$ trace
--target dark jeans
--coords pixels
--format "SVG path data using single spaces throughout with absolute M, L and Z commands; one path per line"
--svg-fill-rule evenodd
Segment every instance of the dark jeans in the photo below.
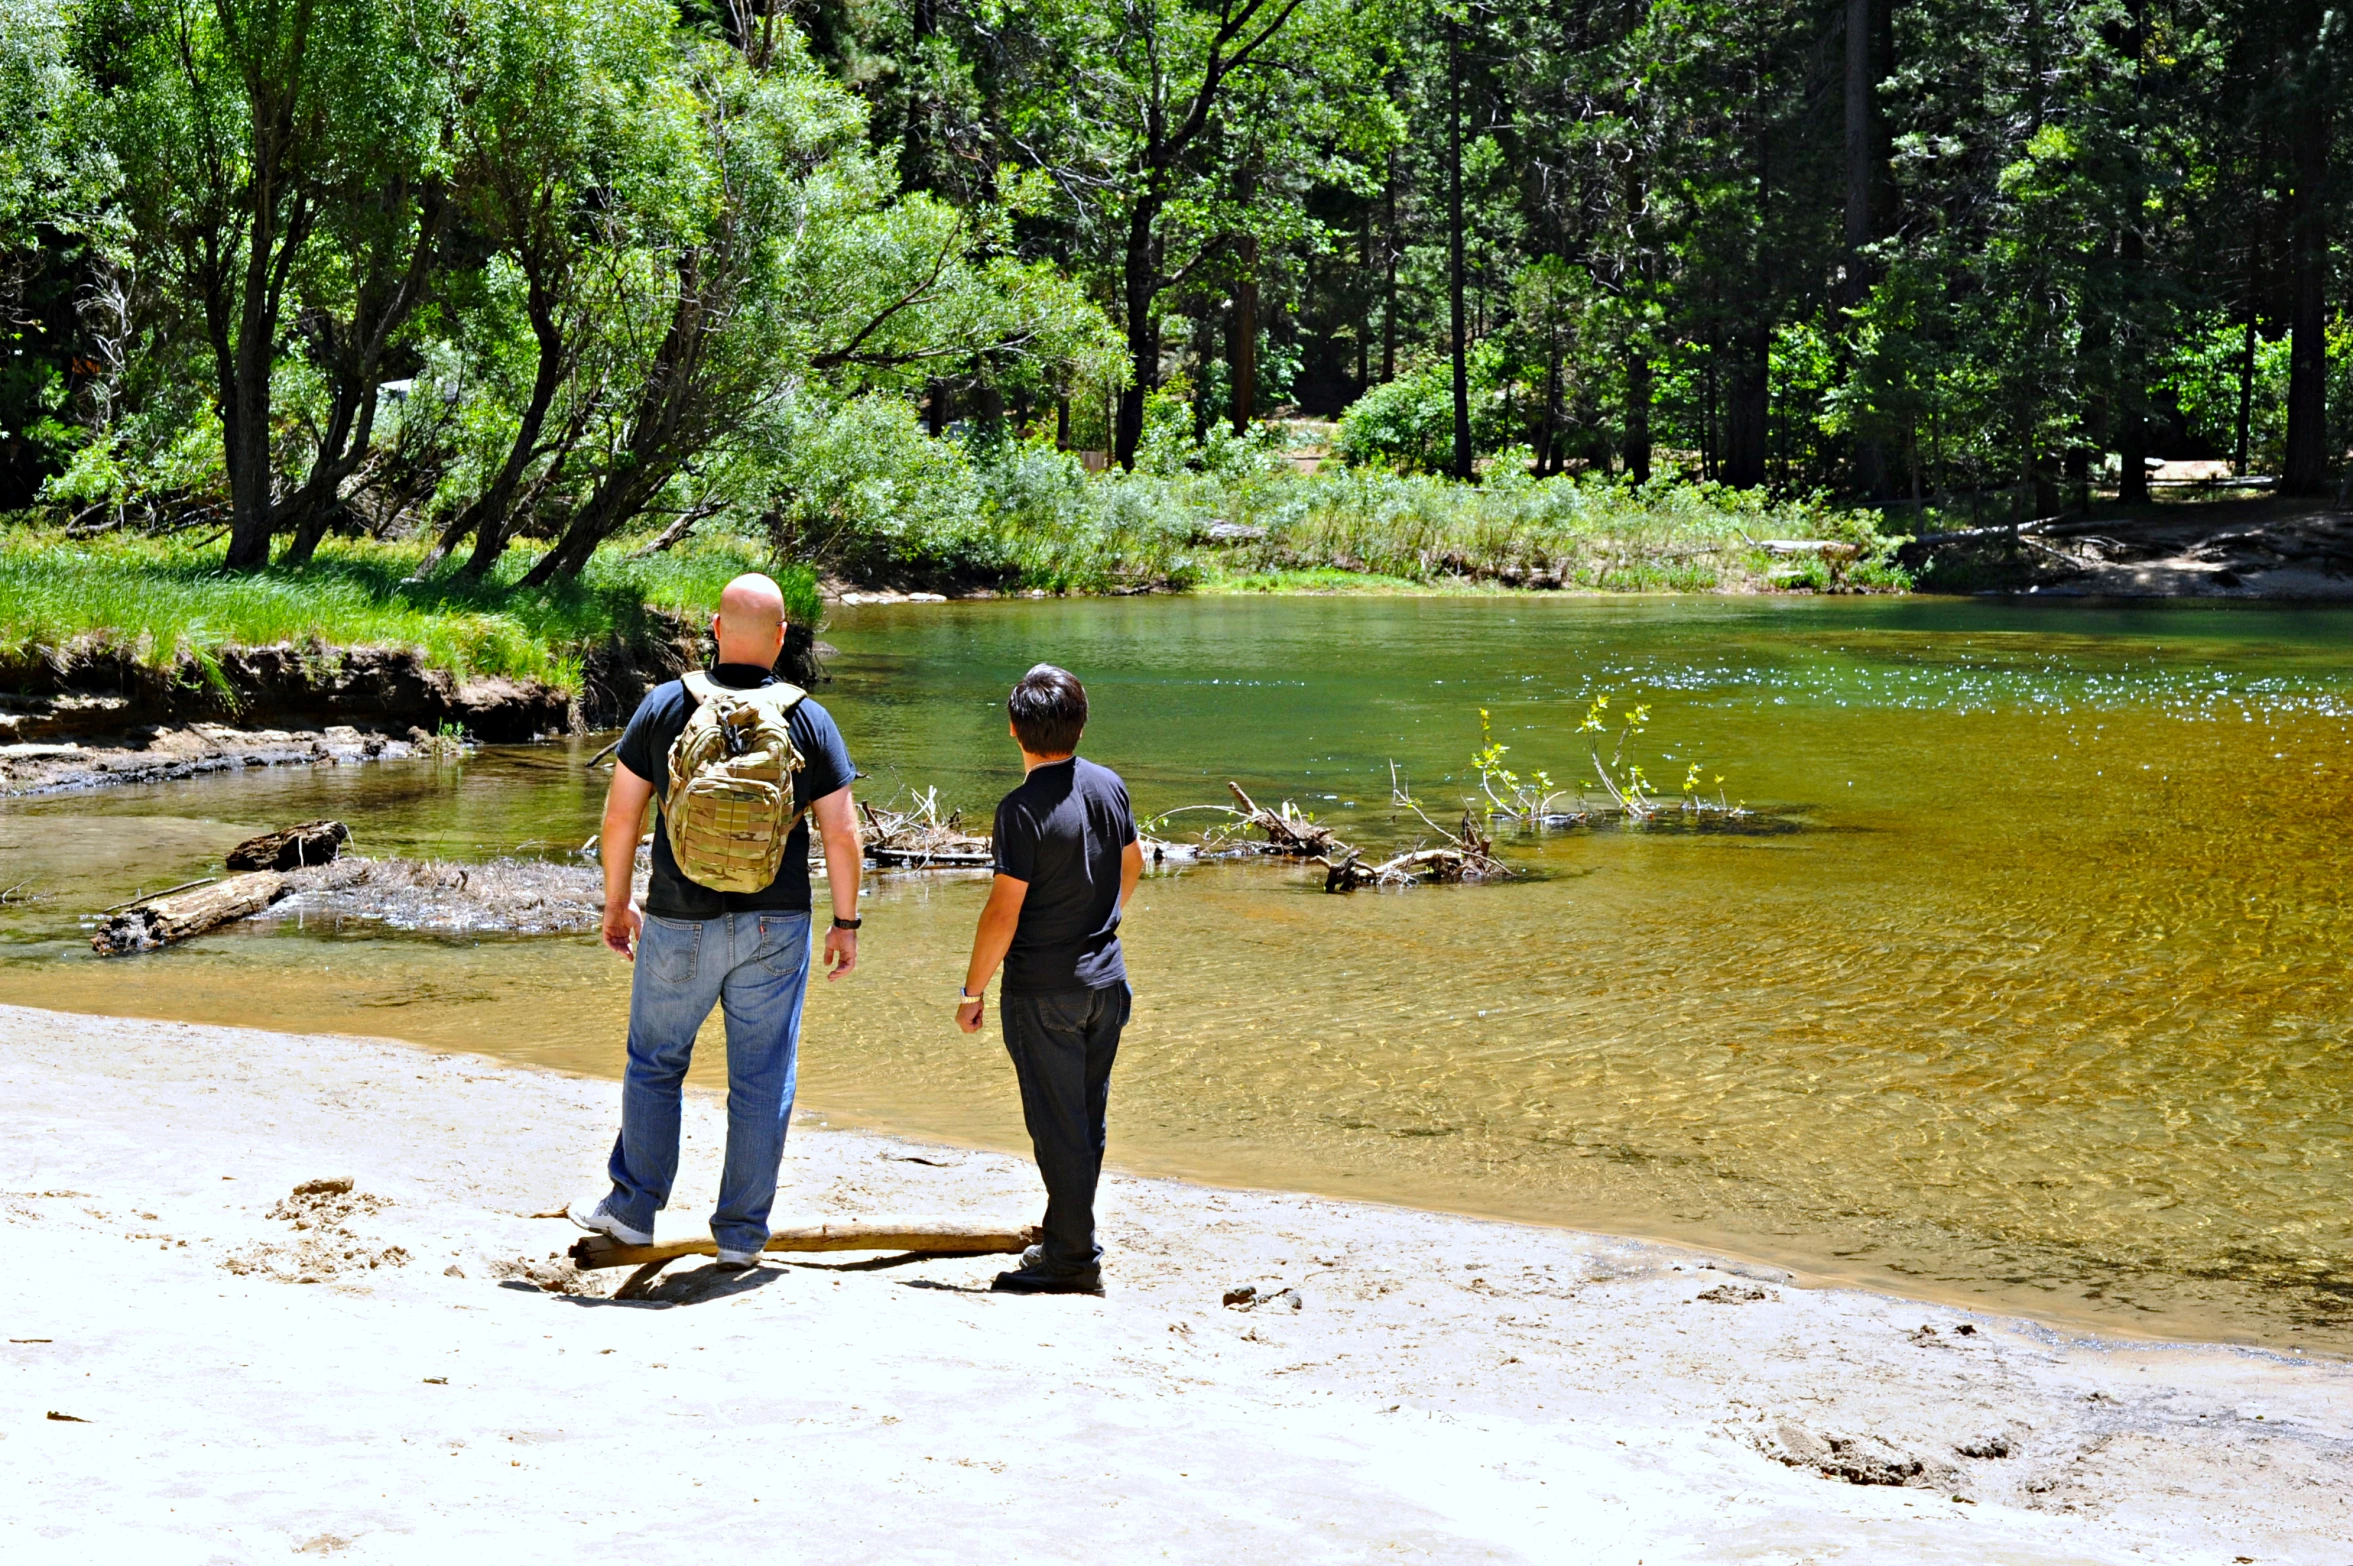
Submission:
M 1101 1252 L 1095 1242 L 1093 1206 L 1105 1146 L 1108 1081 L 1133 998 L 1125 983 L 1106 988 L 1039 995 L 1000 995 L 1000 1011 L 1007 1047 L 1017 1071 L 1026 1124 L 1047 1194 L 1043 1244 L 1045 1268 L 1062 1274 L 1095 1271 Z

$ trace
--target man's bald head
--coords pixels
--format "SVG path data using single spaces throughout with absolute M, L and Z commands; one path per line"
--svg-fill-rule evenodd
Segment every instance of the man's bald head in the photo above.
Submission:
M 783 647 L 785 622 L 784 601 L 780 587 L 768 576 L 758 573 L 746 573 L 730 581 L 723 590 L 713 625 L 719 662 L 771 667 Z

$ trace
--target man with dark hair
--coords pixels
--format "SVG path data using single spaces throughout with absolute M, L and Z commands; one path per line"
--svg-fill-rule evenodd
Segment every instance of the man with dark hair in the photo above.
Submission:
M 1026 1250 L 1019 1268 L 998 1275 L 994 1288 L 1015 1293 L 1100 1293 L 1100 1249 L 1095 1240 L 1093 1206 L 1106 1140 L 1108 1081 L 1131 1002 L 1118 928 L 1144 863 L 1128 795 L 1118 774 L 1074 754 L 1089 713 L 1084 688 L 1071 673 L 1041 663 L 1019 681 L 1008 700 L 1009 728 L 1022 753 L 1026 779 L 998 807 L 994 830 L 995 880 L 980 920 L 957 1009 L 958 1026 L 968 1035 L 981 1029 L 985 986 L 1003 963 L 1000 1012 L 1005 1041 L 1016 1069 L 1026 1122 L 1048 1198 L 1041 1243 Z

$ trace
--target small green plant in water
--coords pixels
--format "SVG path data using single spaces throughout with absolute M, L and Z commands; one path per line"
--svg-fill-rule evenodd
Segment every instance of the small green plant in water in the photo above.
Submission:
M 1489 710 L 1480 708 L 1481 747 L 1472 758 L 1472 765 L 1479 775 L 1482 792 L 1490 805 L 1490 814 L 1538 822 L 1551 813 L 1551 804 L 1564 791 L 1557 789 L 1547 771 L 1537 771 L 1524 780 L 1502 763 L 1510 748 L 1493 737 Z
M 446 720 L 438 724 L 434 733 L 420 748 L 423 753 L 437 762 L 444 760 L 460 760 L 475 746 L 473 741 L 461 723 Z

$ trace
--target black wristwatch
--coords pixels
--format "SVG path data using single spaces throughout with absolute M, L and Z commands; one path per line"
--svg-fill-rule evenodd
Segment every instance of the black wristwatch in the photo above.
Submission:
M 856 932 L 862 925 L 862 918 L 843 919 L 837 915 L 832 919 L 832 929 Z

